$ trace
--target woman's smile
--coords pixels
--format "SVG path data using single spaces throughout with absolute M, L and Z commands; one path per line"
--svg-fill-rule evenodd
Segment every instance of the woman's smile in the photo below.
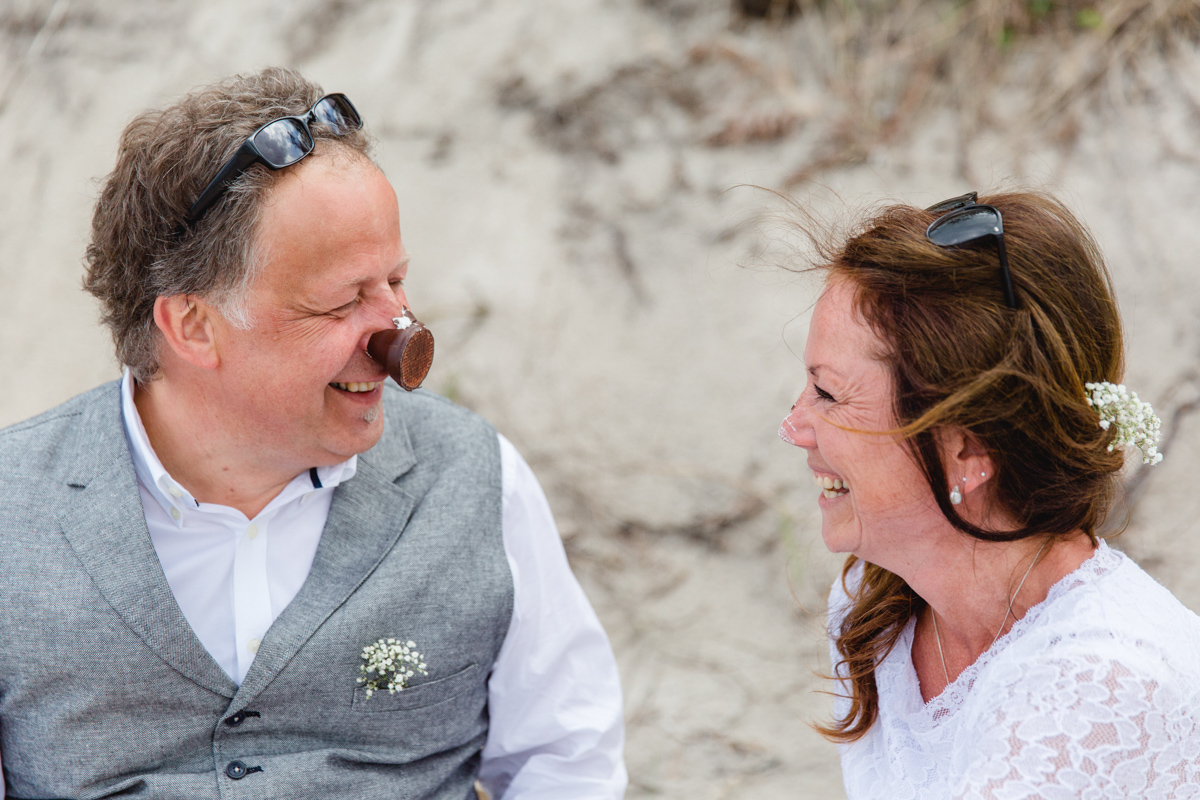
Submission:
M 833 500 L 841 497 L 849 493 L 850 489 L 848 481 L 843 479 L 814 471 L 813 476 L 814 482 L 821 491 L 821 495 L 824 499 Z

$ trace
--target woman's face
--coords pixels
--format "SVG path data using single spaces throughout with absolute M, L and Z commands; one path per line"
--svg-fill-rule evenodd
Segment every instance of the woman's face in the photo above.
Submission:
M 848 552 L 883 566 L 913 557 L 914 535 L 944 521 L 923 475 L 905 446 L 895 436 L 870 434 L 894 428 L 892 380 L 887 366 L 880 358 L 885 346 L 854 307 L 854 286 L 846 279 L 833 278 L 814 308 L 805 353 L 808 380 L 806 387 L 780 428 L 781 438 L 808 451 L 807 465 L 822 488 L 815 487 L 822 516 L 822 538 L 832 552 Z

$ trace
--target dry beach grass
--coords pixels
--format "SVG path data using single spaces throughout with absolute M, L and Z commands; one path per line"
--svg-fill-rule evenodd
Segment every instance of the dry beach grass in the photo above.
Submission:
M 415 309 L 437 334 L 439 350 L 428 385 L 485 414 L 526 454 L 547 488 L 577 572 L 611 634 L 625 682 L 632 798 L 839 797 L 836 752 L 806 724 L 828 712 L 819 673 L 827 668 L 821 612 L 838 561 L 824 552 L 802 455 L 776 440 L 775 429 L 799 387 L 807 311 L 818 287 L 773 266 L 803 253 L 767 192 L 732 187 L 749 184 L 791 192 L 817 214 L 836 221 L 891 197 L 921 205 L 968 190 L 1023 185 L 1052 190 L 1094 228 L 1113 270 L 1129 337 L 1129 384 L 1158 408 L 1169 434 L 1163 465 L 1129 475 L 1122 546 L 1193 608 L 1200 611 L 1200 495 L 1191 488 L 1200 464 L 1200 229 L 1190 211 L 1200 206 L 1200 61 L 1197 3 L 1178 0 L 769 1 L 761 17 L 736 12 L 726 0 L 404 0 L 254 1 L 11 0 L 0 8 L 0 219 L 0 366 L 10 377 L 0 403 L 0 422 L 16 422 L 118 373 L 92 303 L 77 287 L 95 182 L 110 169 L 118 132 L 135 112 L 225 73 L 279 63 L 295 66 L 355 100 L 377 139 L 379 159 L 399 192 Z

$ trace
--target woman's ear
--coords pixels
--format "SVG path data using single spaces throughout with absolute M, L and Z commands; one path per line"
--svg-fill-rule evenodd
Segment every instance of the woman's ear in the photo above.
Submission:
M 994 474 L 994 464 L 990 456 L 979 440 L 966 429 L 955 427 L 944 430 L 940 437 L 943 461 L 951 486 L 958 486 L 963 495 L 968 494 L 987 482 Z
M 156 297 L 154 309 L 154 320 L 162 335 L 164 342 L 178 358 L 200 369 L 215 369 L 219 364 L 213 321 L 213 309 L 199 296 L 188 294 Z

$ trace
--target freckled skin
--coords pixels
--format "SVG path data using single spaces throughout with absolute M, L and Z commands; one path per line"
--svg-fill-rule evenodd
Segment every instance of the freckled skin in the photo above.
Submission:
M 856 311 L 852 286 L 846 280 L 833 280 L 814 307 L 805 354 L 809 382 L 784 422 L 782 433 L 791 443 L 808 450 L 808 465 L 815 473 L 848 481 L 851 492 L 834 499 L 820 497 L 823 541 L 832 552 L 850 552 L 876 564 L 911 558 L 906 550 L 924 529 L 945 524 L 920 471 L 905 446 L 894 437 L 876 433 L 894 428 L 892 381 L 886 365 L 877 358 L 884 345 Z

